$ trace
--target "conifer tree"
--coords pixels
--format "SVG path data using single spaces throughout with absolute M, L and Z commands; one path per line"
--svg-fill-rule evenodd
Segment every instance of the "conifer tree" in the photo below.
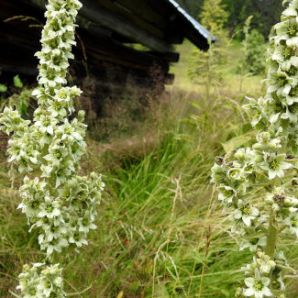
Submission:
M 203 3 L 201 14 L 200 13 L 199 19 L 203 26 L 204 26 L 214 35 L 220 37 L 225 34 L 224 26 L 226 25 L 228 18 L 229 15 L 222 2 L 222 0 L 205 0 Z
M 209 40 L 209 51 L 204 52 L 196 48 L 193 48 L 188 69 L 188 74 L 192 81 L 195 83 L 205 86 L 206 92 L 206 100 L 209 100 L 212 89 L 220 86 L 223 79 L 221 71 L 221 68 L 225 61 L 227 42 L 227 33 L 224 27 L 228 18 L 228 14 L 223 5 L 221 0 L 204 0 L 202 11 L 199 18 L 203 26 L 207 28 L 217 39 L 214 45 Z

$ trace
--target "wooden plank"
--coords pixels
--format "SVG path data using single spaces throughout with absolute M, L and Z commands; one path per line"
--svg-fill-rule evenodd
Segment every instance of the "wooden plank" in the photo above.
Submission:
M 143 29 L 171 44 L 182 44 L 184 37 L 181 28 L 173 28 L 173 22 L 170 20 L 161 16 L 158 11 L 154 11 L 148 4 L 145 0 L 115 0 L 112 2 L 109 0 L 97 0 L 99 4 L 107 9 L 124 16 L 138 26 Z
M 96 23 L 99 23 L 104 26 L 112 29 L 118 33 L 134 40 L 141 43 L 150 48 L 157 51 L 164 52 L 170 52 L 171 46 L 158 38 L 143 30 L 127 20 L 113 14 L 106 10 L 99 8 L 94 2 L 89 0 L 84 0 L 85 5 L 81 11 L 81 15 L 86 18 Z
M 87 54 L 95 57 L 99 57 L 96 59 L 107 59 L 107 61 L 113 62 L 122 65 L 133 68 L 144 69 L 144 70 L 149 69 L 151 65 L 156 64 L 161 65 L 164 69 L 168 70 L 169 66 L 168 61 L 161 56 L 159 57 L 148 52 L 141 52 L 125 46 L 110 39 L 104 37 L 100 38 L 94 39 L 91 35 L 85 34 L 82 39 L 87 50 Z
M 115 5 L 120 5 L 124 7 L 126 7 L 138 17 L 143 19 L 147 22 L 159 28 L 163 29 L 167 27 L 167 20 L 160 15 L 159 12 L 154 11 L 146 1 L 142 0 L 143 1 L 137 0 L 114 0 Z
M 150 32 L 150 27 L 148 27 L 148 24 L 160 29 L 162 33 L 159 37 L 171 44 L 181 44 L 184 39 L 181 28 L 177 27 L 174 28 L 173 24 L 174 22 L 169 18 L 165 17 L 161 15 L 159 10 L 155 10 L 144 0 L 114 0 L 112 6 L 110 0 L 96 0 L 101 4 L 108 1 L 110 7 L 114 7 L 118 6 L 123 8 L 123 12 L 131 13 L 127 17 L 136 16 L 132 21 L 139 25 Z M 143 20 L 143 23 L 140 21 Z
M 175 79 L 175 75 L 171 73 L 167 73 L 169 74 L 166 74 L 165 80 L 165 84 L 167 85 L 171 85 L 173 84 Z
M 164 22 L 157 24 L 153 24 L 144 19 L 141 15 L 136 13 L 136 10 L 132 7 L 139 7 L 141 2 L 143 1 L 139 1 L 138 4 L 133 5 L 134 0 L 131 0 L 127 3 L 123 4 L 117 1 L 103 0 L 97 0 L 97 4 L 101 7 L 110 12 L 114 14 L 124 18 L 138 27 L 161 39 L 165 39 L 166 37 L 162 26 Z M 83 0 L 83 4 L 86 2 Z M 148 11 L 142 11 L 145 13 Z
M 33 67 L 16 65 L 7 64 L 1 63 L 0 66 L 0 70 L 6 72 L 8 72 L 14 74 L 20 74 L 30 76 L 37 76 L 38 73 L 38 69 Z
M 120 16 L 115 15 L 107 10 L 100 7 L 92 0 L 83 0 L 84 5 L 80 12 L 81 17 L 93 22 L 101 25 L 135 41 L 139 42 L 152 49 L 156 51 L 165 52 L 169 52 L 171 48 L 169 44 L 142 29 L 137 27 L 136 25 L 124 18 Z M 39 7 L 44 8 L 45 0 L 23 0 Z M 84 27 L 84 22 L 80 22 Z M 87 30 L 89 29 L 85 28 Z
M 154 56 L 157 57 L 161 58 L 166 61 L 171 62 L 178 62 L 180 58 L 180 54 L 176 52 L 161 53 L 159 52 L 149 51 L 151 52 L 148 52 L 149 54 Z

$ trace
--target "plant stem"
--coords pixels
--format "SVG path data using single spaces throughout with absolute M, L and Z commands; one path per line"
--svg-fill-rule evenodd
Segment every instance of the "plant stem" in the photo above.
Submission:
M 268 230 L 267 238 L 267 242 L 266 251 L 265 249 L 266 254 L 272 258 L 274 256 L 276 245 L 278 235 L 278 231 L 276 225 L 276 220 L 274 211 L 271 211 L 270 220 L 270 224 Z

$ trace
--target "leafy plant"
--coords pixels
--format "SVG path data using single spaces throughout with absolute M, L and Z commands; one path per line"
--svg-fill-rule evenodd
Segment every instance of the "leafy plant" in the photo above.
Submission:
M 31 107 L 32 108 L 35 102 L 35 100 L 33 103 L 32 90 L 33 89 L 31 89 L 23 88 L 20 93 L 16 93 L 9 97 L 6 101 L 6 105 L 8 105 L 18 110 L 22 118 L 24 118 L 28 119 L 33 116 L 29 112 L 29 108 Z
M 188 74 L 190 78 L 194 83 L 205 86 L 206 101 L 210 99 L 211 92 L 213 88 L 217 88 L 220 87 L 223 81 L 222 69 L 221 68 L 223 64 L 222 58 L 222 49 L 216 46 L 217 45 L 210 44 L 210 48 L 209 48 L 208 52 L 204 52 L 196 48 L 193 49 L 190 59 L 190 62 L 188 70 Z
M 245 42 L 247 46 L 246 45 L 245 58 L 245 63 L 247 67 L 247 71 L 254 75 L 260 74 L 264 73 L 266 64 L 266 49 L 265 40 L 262 34 L 260 33 L 255 29 L 254 29 L 245 36 L 246 40 Z
M 8 89 L 6 85 L 2 84 L 0 84 L 0 93 L 4 93 L 7 92 Z
M 17 75 L 13 77 L 13 83 L 15 87 L 20 89 L 23 88 L 24 85 L 23 84 L 22 80 L 21 80 L 19 75 Z
M 1 110 L 3 110 L 3 106 L 4 107 L 8 105 L 12 105 L 13 106 L 20 111 L 21 116 L 24 117 L 28 116 L 28 108 L 31 95 L 31 91 L 27 89 L 23 89 L 24 85 L 19 75 L 17 75 L 13 77 L 13 87 L 21 90 L 20 94 L 16 93 L 15 93 L 7 99 L 6 97 L 1 103 Z M 9 90 L 10 92 L 15 90 L 9 86 L 9 88 L 5 85 L 4 84 L 0 84 L 0 93 L 5 93 Z
M 251 30 L 251 23 L 254 16 L 249 16 L 246 20 L 243 29 L 244 38 L 242 42 L 243 54 L 243 58 L 240 62 L 237 68 L 237 72 L 241 75 L 240 82 L 240 90 L 241 92 L 244 79 L 249 76 L 254 75 L 262 74 L 265 72 L 266 64 L 266 46 L 264 38 L 256 29 Z
M 205 0 L 203 4 L 201 13 L 199 18 L 202 24 L 216 36 L 221 37 L 226 34 L 224 28 L 228 19 L 229 15 L 228 12 L 223 4 L 222 0 Z
M 227 33 L 224 28 L 228 15 L 227 11 L 225 10 L 221 0 L 206 0 L 203 4 L 202 11 L 200 17 L 202 23 L 210 32 L 216 36 L 217 40 L 215 44 L 210 43 L 208 52 L 204 52 L 196 48 L 193 50 L 190 61 L 188 72 L 189 76 L 193 82 L 207 86 L 206 87 L 206 100 L 210 99 L 210 93 L 212 88 L 220 86 L 223 79 L 221 68 L 225 61 L 227 41 Z

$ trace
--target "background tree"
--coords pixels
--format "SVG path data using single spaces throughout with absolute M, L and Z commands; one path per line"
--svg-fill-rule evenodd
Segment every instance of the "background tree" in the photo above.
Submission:
M 241 59 L 240 63 L 238 66 L 238 71 L 243 78 L 248 75 L 256 75 L 265 73 L 266 57 L 266 48 L 265 39 L 262 34 L 255 29 L 251 30 L 251 24 L 254 16 L 249 16 L 245 22 L 242 32 L 243 32 L 244 38 L 242 42 L 243 53 L 244 55 L 244 59 Z M 241 84 L 242 86 L 242 79 Z M 241 91 L 241 85 L 240 88 Z
M 256 29 L 263 34 L 264 37 L 267 38 L 270 32 L 272 25 L 276 23 L 279 19 L 282 9 L 282 1 L 278 0 L 243 0 L 239 1 L 231 0 L 223 0 L 224 5 L 229 13 L 229 19 L 228 17 L 227 27 L 231 33 L 237 33 L 242 25 L 249 16 L 253 14 L 252 29 Z
M 189 12 L 194 16 L 198 16 L 199 12 L 200 12 L 203 1 L 204 0 L 178 0 L 177 2 L 185 9 Z
M 247 39 L 247 50 L 245 54 L 245 64 L 246 62 L 248 72 L 255 75 L 264 73 L 265 69 L 266 61 L 265 56 L 266 58 L 265 52 L 266 54 L 266 47 L 265 40 L 263 36 L 258 30 L 254 29 L 248 34 Z
M 228 19 L 228 14 L 221 0 L 205 0 L 203 4 L 200 16 L 200 20 L 203 25 L 216 36 L 217 40 L 216 44 L 210 44 L 210 48 L 208 52 L 203 52 L 196 48 L 193 49 L 189 66 L 188 73 L 192 81 L 198 84 L 203 84 L 206 88 L 206 100 L 210 98 L 212 88 L 216 88 L 220 86 L 222 82 L 222 78 L 221 67 L 225 61 L 227 45 L 227 32 L 224 27 Z
M 226 34 L 224 34 L 225 29 L 224 28 L 227 22 L 229 15 L 224 4 L 223 4 L 222 0 L 205 0 L 203 4 L 201 13 L 199 18 L 202 24 L 210 31 L 219 38 Z
M 271 28 L 273 24 L 277 23 L 282 10 L 282 0 L 243 0 L 239 1 L 231 0 L 223 0 L 222 3 L 228 13 L 228 18 L 225 27 L 229 30 L 230 34 L 241 33 L 242 31 L 241 29 L 247 18 L 251 15 L 253 15 L 252 29 L 257 29 L 266 39 L 268 36 Z M 200 16 L 205 7 L 208 3 L 203 4 L 203 0 L 178 0 L 179 4 L 185 9 L 189 12 L 195 17 Z M 211 6 L 214 0 L 210 0 L 209 5 Z M 241 34 L 237 36 L 241 38 L 243 37 Z

